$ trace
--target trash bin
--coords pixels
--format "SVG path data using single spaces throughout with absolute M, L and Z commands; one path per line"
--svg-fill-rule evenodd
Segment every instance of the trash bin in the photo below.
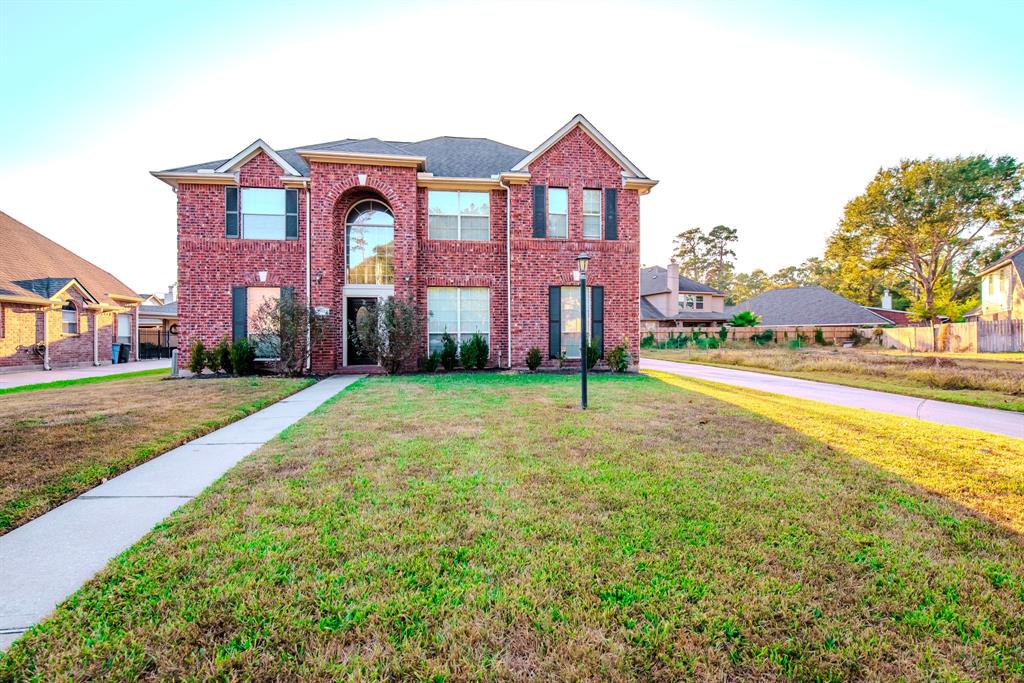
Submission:
M 127 344 L 121 344 L 119 351 L 119 363 L 126 363 L 130 361 L 129 354 L 131 346 Z
M 117 364 L 119 361 L 119 359 L 121 344 L 114 343 L 112 346 L 112 354 L 111 358 L 112 360 L 112 364 Z

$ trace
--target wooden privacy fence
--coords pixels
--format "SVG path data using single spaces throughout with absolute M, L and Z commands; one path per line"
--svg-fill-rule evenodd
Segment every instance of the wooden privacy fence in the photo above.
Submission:
M 1024 351 L 1024 320 L 1000 320 L 942 324 L 929 327 L 909 327 L 881 328 L 881 343 L 884 347 L 908 351 L 965 353 L 970 352 L 1015 352 Z

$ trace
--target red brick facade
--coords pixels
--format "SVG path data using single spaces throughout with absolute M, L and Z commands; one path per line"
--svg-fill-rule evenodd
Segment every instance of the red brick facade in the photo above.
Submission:
M 349 163 L 310 159 L 307 185 L 298 190 L 298 240 L 267 240 L 225 238 L 225 186 L 178 182 L 179 359 L 183 367 L 188 361 L 188 348 L 197 337 L 209 345 L 231 335 L 232 288 L 239 286 L 286 286 L 302 299 L 306 290 L 306 206 L 309 201 L 311 226 L 310 278 L 312 306 L 329 308 L 328 333 L 314 353 L 314 373 L 340 372 L 345 366 L 345 297 L 361 295 L 357 288 L 346 285 L 345 220 L 352 205 L 368 197 L 385 203 L 394 215 L 395 297 L 413 300 L 421 314 L 423 357 L 427 348 L 427 288 L 436 286 L 487 287 L 490 293 L 490 333 L 491 365 L 509 366 L 506 193 L 495 180 L 490 190 L 490 241 L 429 240 L 427 204 L 430 191 L 418 180 L 416 167 Z M 580 127 L 575 127 L 528 164 L 529 182 L 511 186 L 511 283 L 512 367 L 523 367 L 528 349 L 537 346 L 550 366 L 558 362 L 548 358 L 548 287 L 571 283 L 578 253 L 590 253 L 589 283 L 604 287 L 605 350 L 627 339 L 634 357 L 639 351 L 639 191 L 624 187 L 622 165 Z M 533 184 L 568 188 L 569 222 L 567 239 L 533 238 Z M 583 240 L 583 189 L 617 189 L 618 239 Z M 280 188 L 285 171 L 262 151 L 238 167 L 238 186 Z

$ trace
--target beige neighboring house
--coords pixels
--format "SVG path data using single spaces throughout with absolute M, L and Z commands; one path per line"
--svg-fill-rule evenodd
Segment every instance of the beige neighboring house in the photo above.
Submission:
M 167 293 L 148 295 L 145 300 L 159 303 L 145 303 L 139 307 L 139 331 L 140 351 L 143 358 L 169 358 L 172 350 L 178 348 L 177 282 L 169 286 Z
M 988 321 L 1014 319 L 1024 319 L 1024 244 L 987 267 L 980 273 L 981 283 L 981 305 L 966 317 Z
M 679 275 L 678 264 L 669 264 L 667 268 L 656 266 L 640 269 L 640 315 L 642 329 L 674 327 L 710 326 L 726 322 L 730 318 L 724 312 L 726 294 L 707 285 Z

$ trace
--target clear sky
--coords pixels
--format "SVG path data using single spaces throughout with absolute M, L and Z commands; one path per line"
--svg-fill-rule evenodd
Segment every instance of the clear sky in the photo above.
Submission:
M 172 190 L 147 172 L 231 156 L 259 136 L 280 148 L 353 136 L 411 140 L 443 135 L 482 136 L 530 149 L 580 111 L 644 171 L 662 183 L 642 201 L 642 260 L 647 264 L 667 262 L 673 235 L 685 228 L 723 223 L 739 229 L 739 268 L 772 270 L 820 254 L 847 201 L 862 190 L 878 168 L 903 158 L 978 153 L 1024 155 L 1024 1 L 701 2 L 467 3 L 146 1 L 132 2 L 0 0 L 0 209 L 116 274 L 139 291 L 160 291 L 175 279 L 175 202 Z

